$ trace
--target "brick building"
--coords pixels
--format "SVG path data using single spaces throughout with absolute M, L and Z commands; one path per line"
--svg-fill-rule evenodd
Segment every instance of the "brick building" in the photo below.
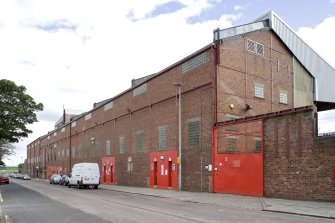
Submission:
M 53 173 L 67 174 L 76 162 L 98 162 L 101 168 L 101 182 L 106 183 L 142 187 L 182 189 L 192 191 L 207 191 L 254 195 L 259 196 L 288 197 L 306 199 L 335 200 L 334 183 L 331 169 L 334 165 L 334 140 L 330 139 L 326 143 L 328 148 L 321 148 L 315 133 L 315 112 L 334 108 L 335 93 L 322 88 L 335 80 L 335 71 L 311 49 L 273 12 L 270 12 L 249 24 L 222 30 L 214 30 L 214 42 L 157 73 L 141 79 L 132 81 L 132 87 L 117 96 L 96 104 L 92 110 L 71 118 L 56 129 L 30 143 L 27 147 L 27 172 L 33 177 L 48 178 Z M 310 163 L 302 161 L 300 169 L 308 169 L 327 159 L 327 163 L 321 179 L 330 191 L 325 193 L 310 183 L 303 184 L 316 196 L 305 196 L 302 191 L 293 192 L 291 186 L 283 187 L 286 182 L 296 186 L 300 179 L 285 176 L 291 172 L 290 166 L 281 159 L 277 160 L 281 153 L 297 145 L 283 144 L 294 134 L 283 131 L 293 125 L 300 143 L 297 157 L 305 157 L 308 161 L 317 147 L 326 152 L 324 156 L 320 156 Z M 292 122 L 292 118 L 280 118 L 307 111 L 311 114 L 306 121 Z M 296 156 L 291 150 L 283 156 L 289 159 Z M 287 169 L 279 174 L 277 169 L 284 164 Z M 311 137 L 311 143 L 302 145 L 306 138 Z M 306 131 L 310 134 L 302 134 L 302 125 Z M 305 173 L 310 178 L 316 175 Z M 181 165 L 181 176 L 178 169 Z

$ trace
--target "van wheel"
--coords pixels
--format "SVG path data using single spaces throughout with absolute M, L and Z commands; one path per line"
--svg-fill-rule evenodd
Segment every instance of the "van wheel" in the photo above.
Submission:
M 71 185 L 70 184 L 66 185 L 70 188 L 71 188 Z
M 95 184 L 94 189 L 98 189 L 98 185 L 96 185 Z

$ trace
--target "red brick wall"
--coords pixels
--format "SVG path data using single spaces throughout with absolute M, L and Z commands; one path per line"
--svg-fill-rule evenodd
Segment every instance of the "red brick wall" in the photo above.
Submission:
M 315 137 L 314 128 L 314 113 L 312 112 L 294 114 L 272 118 L 265 119 L 264 138 L 264 168 L 265 196 L 271 197 L 310 200 L 335 201 L 335 179 L 333 175 L 333 169 L 335 166 L 335 137 L 326 138 L 322 137 Z M 278 125 L 278 138 L 275 137 L 276 129 Z M 287 124 L 290 128 L 285 128 Z

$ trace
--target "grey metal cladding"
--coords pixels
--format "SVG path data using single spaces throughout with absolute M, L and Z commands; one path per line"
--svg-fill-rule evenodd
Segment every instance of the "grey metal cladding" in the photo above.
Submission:
M 315 101 L 331 102 L 335 102 L 335 88 L 333 87 L 335 82 L 335 69 L 331 66 L 320 56 L 307 44 L 276 14 L 272 10 L 270 12 L 256 20 L 257 21 L 268 19 L 270 22 L 270 26 L 272 29 L 291 51 L 294 55 L 300 62 L 310 73 L 316 80 L 315 83 L 316 88 L 315 97 Z
M 251 23 L 222 30 L 218 29 L 214 30 L 214 41 L 223 40 L 238 35 L 262 29 L 269 28 L 273 30 L 294 55 L 294 56 L 308 71 L 314 78 L 315 86 L 314 99 L 315 101 L 330 102 L 335 103 L 335 87 L 333 86 L 335 83 L 335 69 L 331 66 L 309 46 L 304 41 L 276 14 L 272 10 L 264 15 L 253 21 Z

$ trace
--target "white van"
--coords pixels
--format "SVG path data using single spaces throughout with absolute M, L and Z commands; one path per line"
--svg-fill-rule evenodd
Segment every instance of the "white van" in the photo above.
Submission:
M 100 172 L 98 163 L 78 163 L 73 166 L 71 176 L 70 174 L 68 187 L 75 186 L 77 186 L 79 190 L 80 189 L 84 187 L 88 187 L 92 186 L 97 190 L 100 183 Z

